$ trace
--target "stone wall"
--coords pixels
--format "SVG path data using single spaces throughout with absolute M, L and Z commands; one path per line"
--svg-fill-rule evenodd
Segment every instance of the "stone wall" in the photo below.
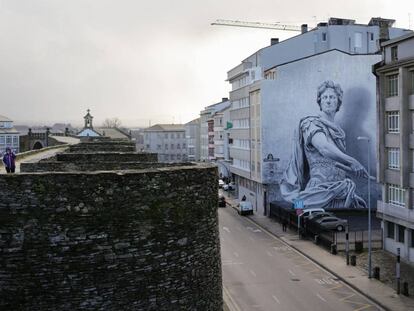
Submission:
M 56 156 L 57 161 L 76 162 L 84 162 L 95 163 L 103 161 L 110 162 L 157 162 L 158 155 L 155 153 L 149 153 L 115 152 L 93 153 L 83 153 L 85 152 L 76 153 L 61 153 Z
M 222 291 L 217 206 L 217 168 L 202 164 L 195 165 L 145 169 L 139 171 L 26 173 L 0 176 L 0 310 L 207 310 L 222 311 Z
M 132 152 L 136 151 L 136 146 L 134 142 L 124 141 L 113 141 L 109 142 L 87 142 L 80 144 L 70 146 L 70 152 L 100 152 L 104 151 L 117 152 Z
M 132 170 L 152 168 L 160 168 L 173 167 L 190 166 L 195 164 L 187 163 L 170 163 L 148 162 L 98 162 L 94 163 L 84 162 L 63 162 L 53 161 L 53 159 L 47 159 L 47 161 L 42 161 L 34 163 L 20 163 L 20 172 L 48 172 L 52 171 L 59 172 L 82 171 L 100 171 L 123 170 Z

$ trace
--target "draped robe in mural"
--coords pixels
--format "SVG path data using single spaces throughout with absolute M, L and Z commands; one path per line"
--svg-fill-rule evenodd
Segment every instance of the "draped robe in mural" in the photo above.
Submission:
M 309 116 L 300 121 L 299 127 L 295 133 L 295 139 L 292 157 L 284 175 L 281 185 L 281 192 L 284 199 L 292 203 L 296 200 L 303 200 L 305 207 L 344 208 L 353 208 L 366 207 L 365 201 L 356 194 L 356 185 L 352 180 L 346 177 L 345 171 L 338 167 L 338 163 L 332 159 L 323 156 L 312 144 L 312 139 L 315 134 L 320 132 L 326 136 L 328 143 L 334 143 L 341 151 L 345 153 L 345 133 L 339 126 L 329 121 L 318 116 Z

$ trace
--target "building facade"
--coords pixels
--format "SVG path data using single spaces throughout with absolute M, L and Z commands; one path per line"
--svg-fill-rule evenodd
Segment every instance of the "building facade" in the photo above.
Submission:
M 378 95 L 378 115 L 379 121 L 378 132 L 379 142 L 378 146 L 379 162 L 378 178 L 382 185 L 382 197 L 377 206 L 377 215 L 383 219 L 383 244 L 385 249 L 396 254 L 399 248 L 401 256 L 414 263 L 414 137 L 414 34 L 407 35 L 382 43 L 382 49 L 383 61 L 374 66 L 374 71 L 377 77 Z
M 222 101 L 212 105 L 205 107 L 205 109 L 200 112 L 200 160 L 205 161 L 214 160 L 214 122 L 213 115 L 217 112 L 230 106 L 229 98 L 222 98 Z
M 200 159 L 200 117 L 189 122 L 184 125 L 187 147 L 187 157 L 188 161 L 199 161 Z
M 187 161 L 187 143 L 184 125 L 180 124 L 157 124 L 144 130 L 144 151 L 149 152 L 158 153 L 158 160 L 161 162 L 180 162 Z
M 0 154 L 4 154 L 7 147 L 9 147 L 16 153 L 20 152 L 19 147 L 19 132 L 14 128 L 12 120 L 4 116 L 0 115 Z
M 279 185 L 290 160 L 293 134 L 302 117 L 319 113 L 316 101 L 316 90 L 323 81 L 330 80 L 340 83 L 345 90 L 346 98 L 354 100 L 347 106 L 357 109 L 353 103 L 357 102 L 370 104 L 366 109 L 367 117 L 361 130 L 375 128 L 375 83 L 370 70 L 371 66 L 380 60 L 378 44 L 381 39 L 403 35 L 410 31 L 392 28 L 393 20 L 374 18 L 366 25 L 356 24 L 354 20 L 331 18 L 328 23 L 320 23 L 316 28 L 309 31 L 303 28 L 303 33 L 280 43 L 276 40 L 272 40 L 272 45 L 258 51 L 244 60 L 239 65 L 228 72 L 228 80 L 231 85 L 230 99 L 231 103 L 230 118 L 233 125 L 230 131 L 232 142 L 230 148 L 231 172 L 235 177 L 239 199 L 244 196 L 253 203 L 254 209 L 258 214 L 267 214 L 269 201 L 281 199 Z M 339 120 L 347 126 L 351 110 L 344 107 L 344 113 L 339 115 Z M 360 148 L 354 148 L 356 138 L 352 138 L 351 153 L 360 154 Z M 368 135 L 375 139 L 375 132 Z M 361 182 L 361 190 L 367 187 Z M 375 159 L 375 154 L 370 154 L 371 158 Z M 362 156 L 361 162 L 367 159 Z

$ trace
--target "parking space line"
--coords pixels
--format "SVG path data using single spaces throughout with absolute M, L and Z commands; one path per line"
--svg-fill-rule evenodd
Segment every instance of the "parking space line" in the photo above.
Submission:
M 280 302 L 278 298 L 276 296 L 272 295 L 272 297 L 279 305 L 280 303 Z
M 326 299 L 325 299 L 318 293 L 315 295 L 321 300 L 325 302 L 327 302 Z

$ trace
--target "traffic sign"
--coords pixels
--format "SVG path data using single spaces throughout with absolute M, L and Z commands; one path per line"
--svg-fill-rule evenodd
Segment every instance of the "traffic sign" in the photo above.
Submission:
M 295 200 L 294 203 L 294 208 L 297 209 L 303 209 L 304 207 L 304 201 L 302 200 Z
M 296 209 L 296 215 L 299 216 L 303 213 L 303 209 Z

